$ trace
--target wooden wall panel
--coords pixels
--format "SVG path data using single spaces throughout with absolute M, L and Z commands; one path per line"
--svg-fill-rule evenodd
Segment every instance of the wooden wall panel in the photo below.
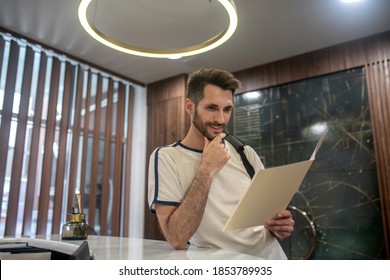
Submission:
M 116 117 L 116 129 L 115 140 L 114 163 L 113 194 L 113 203 L 111 220 L 112 222 L 112 236 L 120 236 L 120 229 L 121 213 L 122 179 L 123 151 L 123 143 L 124 121 L 125 99 L 125 89 L 123 84 L 119 84 L 118 93 L 118 97 Z
M 239 71 L 234 73 L 236 77 L 242 82 L 242 88 L 236 93 L 240 93 L 257 89 L 264 88 L 322 75 L 335 72 L 366 65 L 368 61 L 379 61 L 383 53 L 386 52 L 386 46 L 390 32 L 387 32 L 357 40 L 309 53 L 287 59 Z
M 371 110 L 373 130 L 377 167 L 379 185 L 380 189 L 382 216 L 386 240 L 387 256 L 390 257 L 390 188 L 390 78 L 389 74 L 390 68 L 390 54 L 387 59 L 369 64 L 366 68 L 367 70 L 367 77 L 368 91 Z
M 126 146 L 125 159 L 125 164 L 126 170 L 132 170 L 132 143 L 133 131 L 134 109 L 134 87 L 130 86 L 128 92 L 128 98 L 127 126 Z M 131 207 L 130 203 L 131 197 L 131 172 L 125 172 L 124 183 L 124 193 L 123 197 L 125 197 L 123 204 L 123 211 L 124 215 L 123 224 L 123 232 L 122 236 L 127 237 L 129 236 L 129 228 L 131 213 Z
M 3 65 L 3 61 L 4 51 L 5 41 L 3 37 L 0 37 L 0 65 Z M 2 71 L 2 67 L 0 67 L 0 76 L 1 78 Z
M 26 54 L 22 85 L 20 106 L 19 110 L 14 154 L 12 169 L 11 181 L 9 193 L 7 215 L 5 227 L 5 236 L 15 236 L 16 230 L 17 218 L 19 206 L 20 184 L 21 184 L 23 161 L 25 140 L 26 138 L 26 133 L 28 113 L 28 108 L 29 104 L 31 83 L 32 79 L 33 63 L 34 53 L 30 47 L 26 49 Z
M 28 166 L 28 176 L 29 180 L 27 182 L 25 200 L 24 217 L 22 231 L 23 234 L 26 235 L 30 234 L 32 230 L 32 218 L 34 205 L 34 196 L 37 186 L 37 181 L 39 177 L 38 172 L 39 168 L 37 165 L 40 150 L 39 146 L 42 117 L 42 112 L 44 96 L 45 79 L 47 66 L 47 55 L 43 53 L 40 59 L 39 74 L 37 88 L 34 111 L 33 124 L 30 149 L 30 156 Z
M 3 196 L 5 181 L 8 153 L 8 146 L 10 134 L 12 115 L 12 111 L 14 100 L 15 85 L 16 81 L 17 70 L 19 51 L 19 47 L 16 42 L 12 42 L 11 44 L 7 75 L 6 79 L 8 81 L 5 86 L 2 114 L 0 130 L 0 197 L 3 198 Z M 2 210 L 0 209 L 0 215 Z
M 186 89 L 186 75 L 182 75 L 148 85 L 148 95 L 147 100 L 148 110 L 147 117 L 148 115 L 147 125 L 148 129 L 146 153 L 147 151 L 147 167 L 146 177 L 148 173 L 149 158 L 154 149 L 160 146 L 166 145 L 184 137 L 189 127 L 189 119 L 184 109 L 184 105 Z M 145 210 L 145 238 L 152 239 L 164 239 L 159 227 L 156 216 L 150 212 L 148 203 L 146 203 Z M 146 193 L 146 202 L 147 200 L 147 191 Z

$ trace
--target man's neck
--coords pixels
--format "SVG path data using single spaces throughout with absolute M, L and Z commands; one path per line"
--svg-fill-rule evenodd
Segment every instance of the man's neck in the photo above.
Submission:
M 191 126 L 190 129 L 185 137 L 181 142 L 184 145 L 190 148 L 199 150 L 203 150 L 204 146 L 204 137 L 198 130 Z

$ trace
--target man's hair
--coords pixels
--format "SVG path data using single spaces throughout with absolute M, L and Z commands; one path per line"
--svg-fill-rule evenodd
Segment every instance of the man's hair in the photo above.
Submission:
M 241 86 L 240 81 L 235 78 L 231 73 L 223 70 L 215 69 L 207 69 L 203 68 L 196 71 L 189 75 L 187 83 L 187 98 L 191 99 L 196 105 L 204 96 L 203 92 L 204 88 L 207 84 L 211 84 L 219 87 L 225 90 L 231 90 L 233 97 L 237 89 Z

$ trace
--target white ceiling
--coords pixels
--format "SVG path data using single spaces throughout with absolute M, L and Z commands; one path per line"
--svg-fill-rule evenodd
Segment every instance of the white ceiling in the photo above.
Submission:
M 79 0 L 0 0 L 0 26 L 6 29 L 54 48 L 68 54 L 144 84 L 154 82 L 180 74 L 189 73 L 201 67 L 214 67 L 228 70 L 233 72 L 345 42 L 390 30 L 390 0 L 365 0 L 361 3 L 345 5 L 338 0 L 235 0 L 239 23 L 236 32 L 228 42 L 218 48 L 206 53 L 176 60 L 138 57 L 115 51 L 97 42 L 86 33 L 79 23 L 77 15 Z M 189 46 L 209 39 L 224 29 L 227 23 L 227 18 L 220 4 L 213 0 L 93 0 L 88 11 L 91 21 L 106 34 L 121 42 L 151 48 L 173 48 Z

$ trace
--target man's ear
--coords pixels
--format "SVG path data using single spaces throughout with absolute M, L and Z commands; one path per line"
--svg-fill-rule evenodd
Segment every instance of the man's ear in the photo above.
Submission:
M 194 112 L 195 106 L 194 102 L 188 98 L 186 98 L 185 103 L 185 108 L 186 112 L 192 116 Z

